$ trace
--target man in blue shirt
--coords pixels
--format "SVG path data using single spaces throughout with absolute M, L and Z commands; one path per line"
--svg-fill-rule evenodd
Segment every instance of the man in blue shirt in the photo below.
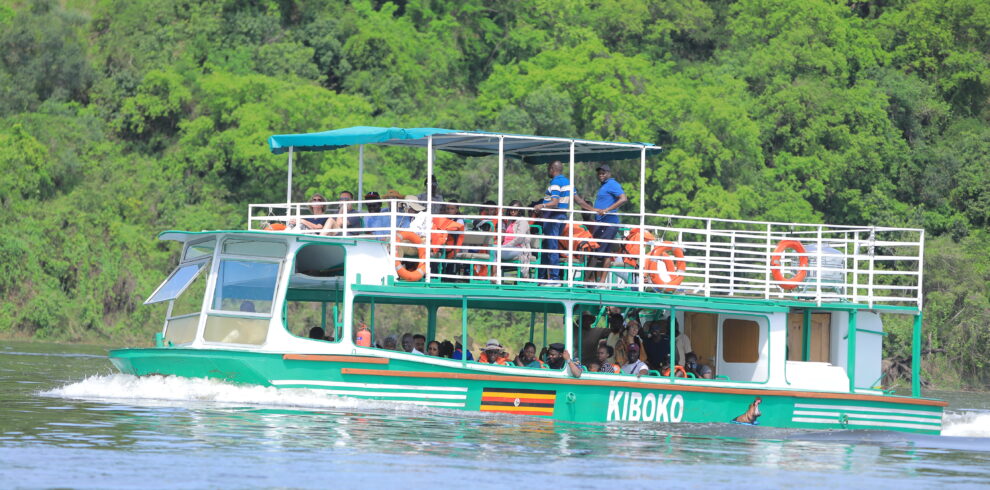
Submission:
M 601 240 L 613 240 L 617 234 L 619 221 L 616 210 L 628 201 L 627 197 L 619 183 L 612 177 L 610 166 L 606 164 L 602 164 L 596 169 L 598 178 L 601 183 L 593 207 L 579 196 L 575 195 L 575 202 L 587 211 L 592 211 L 596 212 L 595 221 L 599 224 L 591 229 L 594 239 Z M 613 256 L 590 256 L 588 267 L 602 268 L 606 269 L 610 268 L 613 260 Z M 612 253 L 619 248 L 617 243 L 603 243 L 599 241 L 600 248 L 596 251 L 605 254 Z M 593 281 L 604 282 L 608 273 L 603 271 L 592 271 L 589 276 Z
M 544 237 L 541 264 L 555 266 L 548 268 L 540 268 L 538 272 L 538 278 L 560 281 L 560 269 L 556 267 L 559 263 L 560 255 L 558 251 L 558 238 L 561 234 L 566 216 L 565 212 L 569 207 L 572 191 L 572 187 L 568 178 L 562 175 L 562 162 L 553 160 L 548 166 L 548 175 L 551 179 L 542 202 L 533 207 L 537 211 L 543 211 L 543 217 L 549 221 L 542 222 Z
M 366 204 L 369 213 L 376 213 L 375 215 L 365 217 L 364 222 L 365 228 L 372 229 L 368 232 L 374 235 L 378 235 L 387 237 L 390 233 L 390 216 L 387 209 L 383 210 L 381 202 L 371 202 Z M 380 200 L 380 195 L 376 192 L 372 191 L 367 193 L 364 197 L 365 200 Z

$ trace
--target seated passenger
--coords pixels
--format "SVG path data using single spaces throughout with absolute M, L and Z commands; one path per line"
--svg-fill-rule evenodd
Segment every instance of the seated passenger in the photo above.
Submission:
M 338 212 L 340 216 L 328 219 L 324 225 L 322 234 L 326 235 L 332 233 L 357 234 L 351 231 L 362 228 L 362 219 L 358 216 L 346 216 L 354 212 L 353 205 L 347 203 L 354 200 L 353 195 L 350 191 L 345 190 L 340 193 L 338 199 L 343 202 L 340 206 Z M 342 231 L 346 226 L 347 232 Z
M 426 350 L 426 355 L 433 357 L 440 357 L 440 342 L 435 340 L 428 343 Z
M 624 320 L 621 314 L 616 312 L 612 312 L 610 307 L 610 312 L 608 316 L 608 327 L 610 331 L 606 339 L 602 339 L 603 344 L 613 348 L 613 352 L 618 353 L 616 347 L 622 336 L 623 324 Z M 617 359 L 613 356 L 607 360 L 611 363 L 616 363 Z
M 317 217 L 314 215 L 321 215 L 325 214 L 325 205 L 326 199 L 320 194 L 316 193 L 309 199 L 312 217 L 298 219 L 298 223 L 303 230 L 322 230 L 328 219 L 327 217 Z M 296 225 L 296 219 L 290 219 L 288 222 L 290 226 Z
M 526 265 L 533 261 L 532 255 L 526 249 L 530 248 L 530 240 L 528 236 L 530 224 L 521 209 L 515 209 L 523 205 L 519 200 L 513 200 L 510 204 L 511 209 L 507 211 L 510 221 L 504 231 L 502 245 L 502 261 L 509 261 L 518 260 L 521 264 Z
M 698 356 L 693 352 L 686 353 L 686 362 L 684 366 L 686 372 L 694 374 L 696 378 L 705 379 L 713 379 L 713 374 L 712 370 L 707 364 L 698 364 Z
M 549 345 L 547 352 L 547 364 L 549 368 L 559 370 L 567 366 L 569 374 L 579 379 L 584 369 L 578 360 L 572 360 L 569 353 L 565 349 L 564 344 L 560 343 L 554 343 Z
M 440 343 L 439 357 L 447 358 L 451 358 L 454 351 L 454 347 L 453 343 L 448 340 L 446 340 Z
M 647 362 L 650 368 L 654 370 L 661 370 L 662 366 L 668 361 L 670 349 L 669 336 L 666 331 L 665 324 L 663 321 L 652 321 L 646 323 L 646 337 L 643 342 L 647 357 Z
M 318 326 L 315 326 L 310 329 L 308 337 L 311 339 L 322 340 L 326 340 L 325 332 L 323 328 Z
M 680 328 L 675 318 L 674 328 L 677 364 L 683 366 L 685 362 L 686 353 L 694 351 L 693 350 L 690 339 Z
M 639 359 L 639 347 L 634 343 L 627 345 L 627 356 L 629 360 L 627 363 L 622 366 L 622 372 L 626 374 L 634 374 L 637 376 L 647 375 L 649 371 L 648 365 Z
M 382 209 L 383 206 L 381 202 L 368 202 L 367 207 L 369 213 L 377 213 L 373 216 L 364 217 L 365 227 L 371 229 L 375 229 L 368 232 L 373 235 L 377 235 L 387 237 L 390 235 L 390 217 L 388 213 L 388 209 Z M 381 198 L 377 192 L 372 191 L 367 193 L 364 197 L 365 200 L 377 200 Z
M 614 357 L 613 348 L 607 345 L 600 345 L 597 351 L 597 363 L 599 367 L 597 370 L 591 369 L 591 371 L 595 372 L 616 373 L 614 366 L 608 362 L 609 357 Z
M 464 351 L 461 342 L 458 340 L 456 340 L 455 346 L 451 356 L 451 359 L 462 360 L 462 355 L 466 356 L 466 360 L 474 360 L 473 356 L 470 350 Z
M 398 351 L 398 343 L 397 338 L 393 335 L 389 335 L 383 340 L 382 347 L 384 350 Z
M 631 319 L 626 322 L 626 327 L 623 333 L 623 339 L 626 345 L 629 345 L 634 343 L 639 347 L 640 353 L 640 360 L 646 361 L 647 357 L 646 352 L 644 348 L 642 339 L 639 335 L 640 327 L 639 321 Z
M 479 357 L 478 362 L 483 363 L 502 365 L 507 366 L 511 365 L 505 352 L 500 343 L 495 339 L 491 339 L 487 342 L 484 350 Z
M 591 361 L 593 362 L 589 362 L 586 366 L 589 372 L 600 372 L 601 365 L 596 361 Z
M 406 352 L 418 355 L 423 355 L 423 352 L 416 349 L 415 347 L 414 338 L 413 334 L 409 333 L 404 333 L 401 339 L 402 349 Z
M 426 352 L 426 337 L 421 334 L 415 334 L 413 337 L 414 346 L 415 350 L 422 352 Z
M 517 366 L 535 368 L 546 368 L 545 363 L 538 359 L 536 357 L 535 345 L 531 342 L 527 342 L 514 361 Z

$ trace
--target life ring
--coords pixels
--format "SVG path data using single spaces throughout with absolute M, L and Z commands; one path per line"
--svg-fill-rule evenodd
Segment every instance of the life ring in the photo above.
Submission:
M 771 257 L 770 263 L 772 275 L 775 281 L 783 282 L 778 286 L 785 290 L 793 290 L 800 283 L 804 280 L 807 275 L 807 268 L 809 264 L 809 259 L 806 255 L 799 256 L 799 265 L 802 269 L 789 278 L 784 276 L 781 270 L 781 255 L 784 250 L 790 249 L 799 254 L 804 254 L 805 250 L 802 244 L 796 240 L 782 240 L 777 246 Z
M 687 374 L 685 368 L 679 365 L 674 365 L 674 373 L 675 377 L 687 378 Z M 662 376 L 670 376 L 670 367 L 664 369 L 661 373 Z
M 417 247 L 420 262 L 417 263 L 417 268 L 411 271 L 407 269 L 400 259 L 396 259 L 396 272 L 400 280 L 414 282 L 419 281 L 426 275 L 426 265 L 427 247 Z M 399 230 L 396 234 L 396 242 L 408 242 L 417 245 L 422 245 L 422 238 L 418 235 L 410 231 Z
M 660 246 L 654 247 L 648 255 L 650 257 L 657 257 L 654 259 L 647 259 L 645 269 L 648 271 L 655 271 L 658 267 L 658 263 L 662 261 L 665 265 L 667 271 L 670 275 L 670 281 L 664 281 L 659 273 L 647 273 L 652 284 L 671 286 L 676 286 L 682 283 L 684 276 L 680 274 L 673 273 L 686 271 L 686 264 L 684 260 L 684 254 L 681 248 L 674 246 L 672 242 L 666 241 Z M 672 292 L 675 288 L 669 288 L 665 291 Z M 673 257 L 667 253 L 669 251 L 673 253 Z
M 284 231 L 287 229 L 286 225 L 285 225 L 281 223 L 271 223 L 273 224 L 269 224 L 262 230 L 265 231 Z

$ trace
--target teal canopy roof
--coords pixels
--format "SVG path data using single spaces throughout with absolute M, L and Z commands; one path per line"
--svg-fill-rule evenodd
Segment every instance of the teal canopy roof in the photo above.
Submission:
M 497 155 L 499 151 L 499 138 L 503 138 L 503 151 L 507 157 L 520 159 L 528 163 L 538 164 L 558 160 L 565 162 L 570 161 L 571 142 L 574 142 L 574 161 L 606 161 L 639 158 L 645 148 L 647 156 L 659 153 L 662 149 L 649 143 L 623 143 L 496 133 L 477 131 L 465 131 L 436 128 L 393 128 L 358 126 L 316 133 L 274 135 L 269 138 L 269 145 L 274 154 L 285 153 L 290 146 L 296 151 L 327 151 L 354 145 L 377 144 L 392 146 L 406 146 L 426 148 L 428 144 L 428 137 L 432 136 L 434 149 L 450 152 L 465 156 L 480 156 Z

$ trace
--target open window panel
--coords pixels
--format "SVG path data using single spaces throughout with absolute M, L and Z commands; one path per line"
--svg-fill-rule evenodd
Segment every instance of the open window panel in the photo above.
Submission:
M 339 342 L 344 319 L 343 295 L 344 291 L 345 249 L 338 245 L 314 244 L 303 245 L 297 252 L 292 262 L 292 272 L 286 290 L 286 305 L 284 321 L 285 328 L 294 336 L 322 341 Z
M 210 268 L 207 260 L 200 270 L 182 290 L 172 302 L 166 322 L 164 336 L 165 342 L 171 345 L 182 345 L 192 343 L 195 339 L 203 304 Z
M 370 342 L 372 347 L 389 350 L 406 352 L 405 347 L 416 347 L 416 343 L 422 343 L 422 350 L 417 349 L 424 353 L 428 342 L 428 312 L 426 306 L 415 304 L 389 303 L 390 298 L 376 298 L 358 296 L 354 302 L 353 327 L 356 343 L 357 337 L 364 326 L 370 334 Z M 403 336 L 408 333 L 410 337 L 423 336 L 419 339 L 411 338 L 407 346 L 403 346 Z

